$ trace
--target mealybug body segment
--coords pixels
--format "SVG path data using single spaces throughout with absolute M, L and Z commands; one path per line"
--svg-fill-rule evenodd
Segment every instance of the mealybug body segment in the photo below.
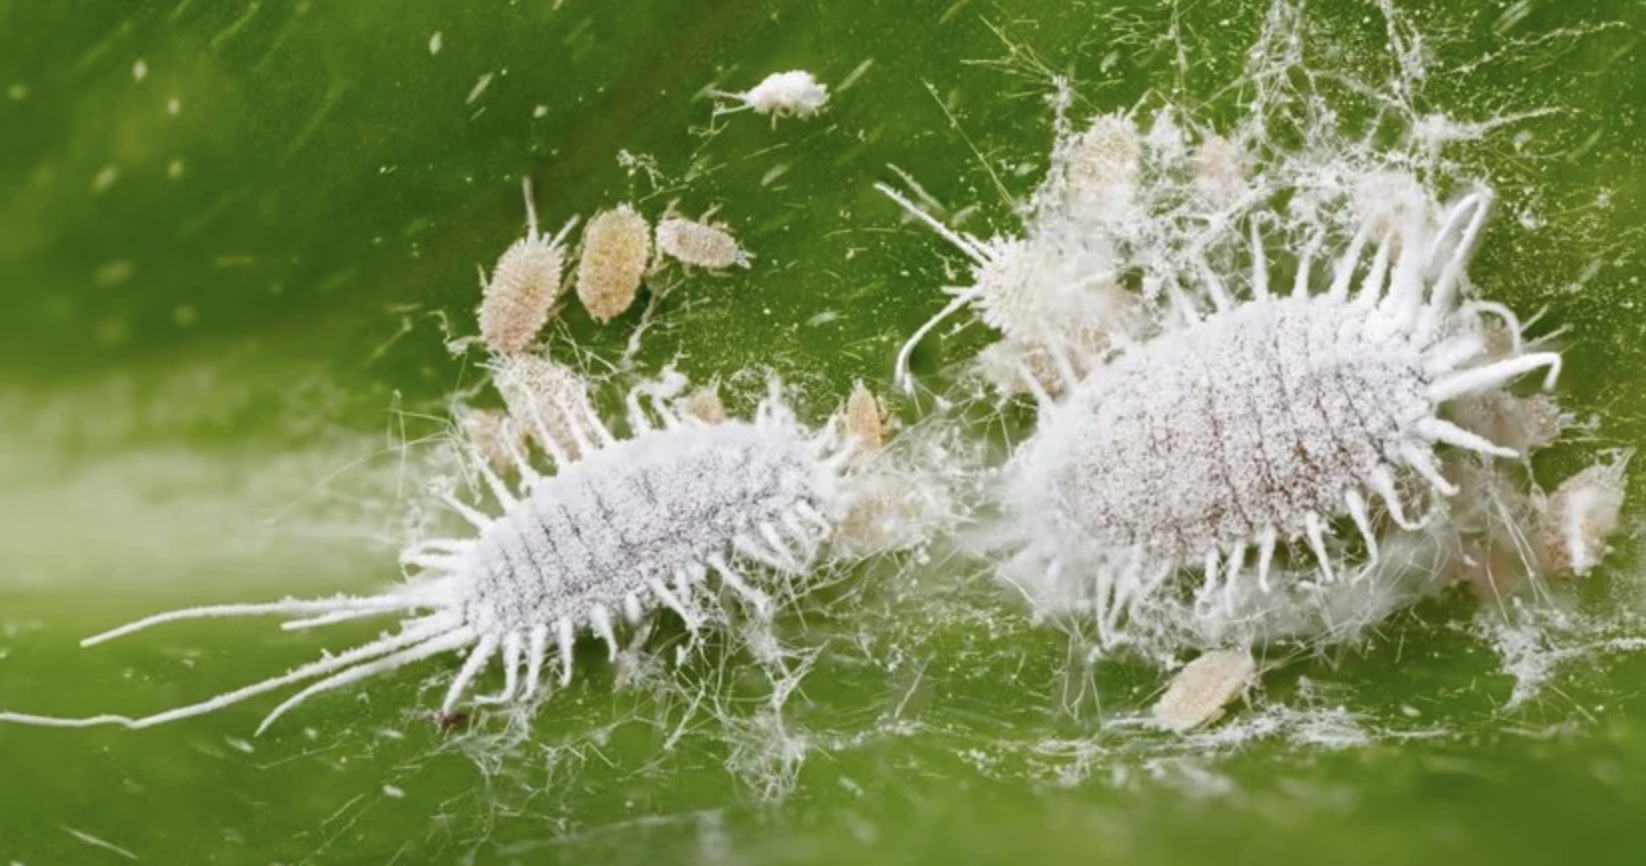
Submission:
M 1618 527 L 1626 488 L 1625 470 L 1633 452 L 1624 451 L 1610 462 L 1591 466 L 1564 481 L 1543 504 L 1540 538 L 1544 563 L 1550 572 L 1586 576 L 1597 566 L 1608 551 L 1607 540 Z

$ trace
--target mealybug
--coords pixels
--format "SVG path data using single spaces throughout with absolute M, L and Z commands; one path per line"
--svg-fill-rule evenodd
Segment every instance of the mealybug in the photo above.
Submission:
M 482 339 L 494 352 L 504 354 L 521 352 L 530 346 L 548 319 L 552 307 L 562 288 L 563 240 L 576 223 L 575 217 L 553 238 L 539 233 L 530 178 L 522 180 L 528 219 L 527 235 L 510 245 L 501 256 L 483 286 L 483 295 L 479 310 L 479 322 Z
M 667 255 L 688 266 L 695 266 L 719 270 L 735 265 L 749 268 L 749 258 L 722 224 L 706 222 L 716 209 L 712 209 L 695 221 L 678 215 L 672 202 L 656 228 L 656 242 L 659 268 L 663 256 Z
M 1038 428 L 1007 466 L 1007 515 L 1024 545 L 1007 570 L 1019 584 L 1073 587 L 1094 617 L 1104 646 L 1126 642 L 1133 613 L 1184 594 L 1181 572 L 1199 572 L 1198 598 L 1212 611 L 1252 586 L 1266 592 L 1292 539 L 1302 539 L 1312 569 L 1289 559 L 1285 581 L 1343 582 L 1352 572 L 1351 559 L 1332 524 L 1346 517 L 1363 543 L 1363 558 L 1377 562 L 1380 537 L 1375 501 L 1400 528 L 1417 528 L 1403 501 L 1402 484 L 1419 481 L 1444 498 L 1459 490 L 1441 471 L 1436 448 L 1445 446 L 1487 457 L 1514 457 L 1517 452 L 1444 418 L 1450 402 L 1502 388 L 1530 371 L 1544 370 L 1544 387 L 1552 387 L 1561 366 L 1558 353 L 1522 351 L 1513 315 L 1499 304 L 1457 301 L 1466 265 L 1486 217 L 1489 197 L 1483 190 L 1463 197 L 1434 224 L 1422 214 L 1405 214 L 1381 232 L 1365 221 L 1342 257 L 1325 294 L 1310 293 L 1307 251 L 1292 293 L 1271 294 L 1259 239 L 1252 237 L 1252 299 L 1237 302 L 1216 282 L 1204 286 L 1212 310 L 1182 309 L 1184 323 L 1118 354 L 1081 379 L 1069 381 L 1064 399 L 1044 403 Z M 1485 317 L 1509 318 L 1515 342 L 1503 356 L 1487 353 Z M 1363 250 L 1375 243 L 1375 256 L 1357 285 Z
M 502 691 L 478 702 L 504 702 L 533 697 L 553 651 L 562 685 L 572 678 L 573 645 L 580 633 L 593 632 L 616 656 L 620 622 L 638 623 L 654 610 L 673 610 L 693 632 L 725 615 L 717 601 L 723 591 L 766 615 L 773 608 L 773 592 L 790 596 L 796 581 L 811 572 L 846 503 L 844 463 L 851 453 L 830 429 L 813 433 L 798 422 L 774 386 L 751 422 L 731 420 L 711 425 L 678 416 L 656 398 L 643 407 L 638 389 L 627 398 L 630 438 L 617 439 L 579 393 L 551 407 L 579 448 L 575 457 L 557 448 L 542 411 L 528 413 L 557 470 L 544 476 L 522 461 L 520 490 L 511 489 L 482 458 L 472 464 L 501 509 L 495 515 L 448 495 L 447 504 L 476 528 L 474 536 L 423 540 L 402 552 L 402 562 L 420 572 L 411 580 L 376 594 L 199 607 L 157 614 L 87 639 L 82 644 L 96 644 L 162 623 L 193 619 L 271 615 L 294 616 L 282 627 L 295 630 L 383 615 L 402 615 L 399 631 L 254 684 L 196 703 L 143 717 L 104 715 L 75 719 L 0 712 L 0 721 L 69 727 L 116 724 L 138 729 L 204 714 L 289 685 L 310 683 L 268 713 L 258 731 L 309 698 L 435 656 L 462 650 L 466 657 L 446 692 L 438 717 L 451 720 L 470 685 L 499 656 L 505 673 Z
M 606 322 L 627 310 L 634 300 L 650 261 L 652 229 L 646 219 L 624 203 L 613 210 L 601 212 L 588 223 L 584 230 L 577 272 L 577 294 L 589 314 L 598 321 Z
M 1251 653 L 1245 650 L 1215 650 L 1200 655 L 1186 665 L 1173 677 L 1164 693 L 1151 710 L 1154 720 L 1163 727 L 1177 733 L 1186 733 L 1213 724 L 1223 716 L 1228 705 L 1246 694 L 1257 681 L 1257 665 Z
M 748 91 L 738 93 L 715 90 L 707 91 L 713 97 L 735 100 L 740 104 L 732 108 L 717 108 L 716 114 L 747 110 L 772 115 L 774 125 L 778 117 L 791 116 L 806 118 L 815 115 L 828 101 L 827 87 L 817 81 L 811 73 L 799 69 L 770 75 Z

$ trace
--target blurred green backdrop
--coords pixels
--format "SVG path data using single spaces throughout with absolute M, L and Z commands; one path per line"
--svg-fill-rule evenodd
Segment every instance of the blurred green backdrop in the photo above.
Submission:
M 523 3 L 51 3 L 0 1 L 0 708 L 67 714 L 149 711 L 209 696 L 373 632 L 290 636 L 264 622 L 180 627 L 83 652 L 78 637 L 166 606 L 367 588 L 395 577 L 394 545 L 423 516 L 419 494 L 448 396 L 475 383 L 474 355 L 453 359 L 443 340 L 472 332 L 477 274 L 522 229 L 519 177 L 533 176 L 546 225 L 630 199 L 655 218 L 673 198 L 690 214 L 713 207 L 756 257 L 754 269 L 681 281 L 663 305 L 643 358 L 705 379 L 772 367 L 800 385 L 816 420 L 861 376 L 884 388 L 897 345 L 938 306 L 949 253 L 871 190 L 901 166 L 952 209 L 976 202 L 968 229 L 1013 225 L 982 160 L 1019 196 L 1037 183 L 1051 137 L 1043 67 L 1076 78 L 1078 118 L 1162 95 L 1228 113 L 1212 96 L 1243 67 L 1268 5 L 1249 2 L 581 0 Z M 1179 742 L 1141 732 L 1099 733 L 1096 718 L 1058 710 L 1080 681 L 1059 633 L 1030 628 L 1008 600 L 971 590 L 958 563 L 861 574 L 858 596 L 807 624 L 830 641 L 788 723 L 809 754 L 786 798 L 761 797 L 783 761 L 711 727 L 669 737 L 685 710 L 619 691 L 591 650 L 582 681 L 544 708 L 525 742 L 492 743 L 499 720 L 454 737 L 419 716 L 436 664 L 319 701 L 255 741 L 261 702 L 148 732 L 0 729 L 0 860 L 22 863 L 976 862 L 1036 858 L 1090 862 L 1640 862 L 1646 801 L 1646 658 L 1594 649 L 1555 671 L 1539 701 L 1503 712 L 1513 684 L 1455 599 L 1391 622 L 1363 652 L 1279 671 L 1259 703 L 1309 709 L 1244 737 Z M 1500 298 L 1568 327 L 1567 405 L 1602 417 L 1598 445 L 1640 440 L 1646 416 L 1640 288 L 1646 177 L 1640 146 L 1646 6 L 1624 0 L 1463 3 L 1400 3 L 1431 69 L 1419 102 L 1466 120 L 1549 107 L 1461 155 L 1493 178 L 1504 202 L 1473 271 Z M 1387 54 L 1387 16 L 1375 2 L 1308 3 L 1310 61 L 1376 81 Z M 739 89 L 786 68 L 807 68 L 835 87 L 827 113 L 807 122 L 712 116 L 704 86 Z M 615 361 L 641 312 L 601 328 L 572 310 L 561 334 Z M 1120 666 L 1101 679 L 1107 712 L 1145 705 L 1156 677 Z M 1585 610 L 1630 603 L 1638 569 L 1632 563 L 1586 586 Z M 976 349 L 975 329 L 949 346 L 932 339 L 917 360 L 928 371 Z M 1628 615 L 1609 615 L 1608 648 L 1632 647 Z

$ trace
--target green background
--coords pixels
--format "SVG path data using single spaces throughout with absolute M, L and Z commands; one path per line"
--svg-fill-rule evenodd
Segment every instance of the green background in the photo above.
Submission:
M 675 278 L 642 359 L 728 382 L 735 409 L 770 368 L 799 386 L 805 415 L 820 421 L 858 376 L 884 389 L 899 341 L 936 309 L 952 254 L 871 190 L 901 166 L 952 209 L 976 202 L 970 231 L 1015 225 L 983 162 L 1018 196 L 1039 180 L 1052 134 L 1042 66 L 1077 80 L 1076 118 L 1167 95 L 1215 121 L 1240 109 L 1213 96 L 1239 73 L 1267 8 L 1261 3 L 648 0 L 512 3 L 183 3 L 0 3 L 0 708 L 71 715 L 151 711 L 206 697 L 375 633 L 372 627 L 291 636 L 262 621 L 188 624 L 82 652 L 78 637 L 168 606 L 364 590 L 394 578 L 395 543 L 421 519 L 450 395 L 476 392 L 478 353 L 454 359 L 442 341 L 473 332 L 477 274 L 521 230 L 520 175 L 533 176 L 546 226 L 629 199 L 654 218 L 676 197 L 690 214 L 713 206 L 756 258 L 752 270 Z M 1602 647 L 1573 652 L 1534 702 L 1506 711 L 1513 684 L 1460 598 L 1443 600 L 1387 623 L 1362 649 L 1277 670 L 1235 728 L 1189 741 L 1097 722 L 1145 707 L 1159 677 L 1121 664 L 1101 670 L 1101 709 L 1061 633 L 1038 628 L 957 559 L 877 563 L 795 629 L 823 650 L 785 722 L 808 756 L 785 794 L 753 699 L 669 737 L 687 711 L 679 701 L 618 689 L 595 647 L 582 647 L 580 681 L 538 711 L 526 736 L 497 717 L 450 735 L 427 719 L 446 661 L 318 700 L 253 740 L 266 700 L 150 731 L 0 728 L 0 862 L 52 863 L 781 862 L 970 862 L 1043 858 L 1087 862 L 1640 862 L 1646 837 L 1646 659 Z M 1458 157 L 1492 178 L 1503 202 L 1472 273 L 1497 298 L 1567 328 L 1566 406 L 1603 419 L 1595 435 L 1547 455 L 1554 470 L 1646 433 L 1640 298 L 1646 177 L 1641 148 L 1646 8 L 1637 3 L 1402 3 L 1431 69 L 1417 104 L 1467 120 L 1554 107 L 1461 148 Z M 1306 11 L 1309 63 L 1375 82 L 1387 74 L 1385 14 L 1370 2 L 1317 2 Z M 827 112 L 807 122 L 712 114 L 704 86 L 744 87 L 786 68 L 806 68 L 836 87 Z M 1580 645 L 1633 646 L 1636 569 L 1626 543 L 1620 564 L 1583 586 Z M 599 359 L 618 359 L 640 307 L 604 328 L 569 310 L 558 333 Z M 929 373 L 981 344 L 976 329 L 926 344 L 916 362 Z M 651 158 L 657 175 L 619 164 L 622 151 Z

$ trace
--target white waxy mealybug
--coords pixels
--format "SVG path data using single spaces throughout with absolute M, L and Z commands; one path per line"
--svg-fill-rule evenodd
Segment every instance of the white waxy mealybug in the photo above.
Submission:
M 1186 665 L 1174 676 L 1163 695 L 1152 708 L 1152 715 L 1157 723 L 1169 730 L 1182 734 L 1210 725 L 1222 718 L 1228 705 L 1245 695 L 1257 681 L 1257 664 L 1248 650 L 1214 650 L 1201 655 Z
M 1084 132 L 1060 135 L 1054 146 L 1046 178 L 1030 197 L 1034 230 L 1076 233 L 1085 237 L 1070 240 L 1091 239 L 1093 235 L 1106 239 L 1126 237 L 1147 221 L 1141 202 L 1141 159 L 1145 147 L 1132 120 L 1121 114 L 1098 115 Z
M 727 232 L 725 225 L 707 222 L 717 208 L 712 208 L 696 221 L 678 215 L 672 202 L 656 227 L 657 267 L 661 267 L 663 255 L 670 256 L 685 265 L 718 270 L 736 265 L 749 268 L 749 255 L 739 247 L 735 238 Z
M 496 353 L 517 353 L 529 347 L 547 321 L 554 303 L 562 288 L 563 240 L 575 225 L 577 219 L 570 220 L 558 234 L 551 238 L 539 232 L 530 178 L 522 181 L 528 220 L 527 236 L 510 245 L 501 256 L 483 286 L 483 298 L 478 312 L 482 339 Z
M 1097 344 L 1082 346 L 1083 353 L 1061 358 L 1044 346 L 1023 343 L 1009 338 L 997 341 L 980 350 L 975 360 L 977 369 L 1003 396 L 1010 397 L 1026 394 L 1054 398 L 1062 396 L 1072 370 L 1075 378 L 1084 375 L 1089 366 L 1085 359 L 1101 355 L 1105 345 Z
M 1632 453 L 1625 451 L 1609 462 L 1589 467 L 1561 483 L 1543 505 L 1541 536 L 1541 550 L 1545 565 L 1551 572 L 1586 576 L 1597 566 L 1608 550 L 1606 542 L 1618 525 L 1626 487 L 1625 471 Z
M 598 321 L 604 323 L 627 310 L 635 298 L 650 261 L 651 253 L 651 227 L 644 217 L 624 203 L 613 210 L 601 212 L 588 223 L 584 230 L 577 272 L 577 293 L 586 310 Z
M 1009 379 L 1031 388 L 1040 381 L 1020 360 L 1037 354 L 1057 365 L 1068 379 L 1085 375 L 1086 367 L 1142 326 L 1135 298 L 1120 285 L 1116 257 L 1100 237 L 1073 237 L 1064 232 L 1032 233 L 1025 237 L 997 236 L 985 241 L 945 226 L 900 193 L 883 183 L 875 187 L 956 247 L 972 261 L 972 285 L 944 287 L 953 300 L 914 332 L 899 352 L 894 366 L 899 386 L 909 391 L 913 387 L 907 365 L 916 346 L 943 320 L 970 305 L 986 325 L 1000 332 L 1016 350 L 996 358 L 1010 368 L 990 376 L 1003 386 Z
M 1551 445 L 1559 436 L 1563 428 L 1572 422 L 1572 416 L 1562 411 L 1554 395 L 1543 393 L 1520 395 L 1494 390 L 1457 404 L 1454 408 L 1454 418 L 1460 424 L 1499 444 L 1523 454 L 1528 454 Z
M 155 615 L 87 639 L 87 646 L 170 621 L 277 614 L 294 617 L 282 627 L 292 630 L 390 614 L 405 616 L 397 632 L 207 700 L 140 718 L 104 715 L 75 719 L 0 712 L 0 721 L 67 727 L 113 724 L 141 728 L 199 715 L 287 686 L 310 683 L 269 712 L 258 731 L 311 697 L 435 656 L 463 650 L 465 658 L 442 700 L 441 714 L 451 714 L 476 678 L 500 655 L 505 676 L 501 693 L 475 700 L 493 703 L 529 699 L 538 691 L 544 665 L 555 655 L 561 685 L 572 678 L 573 645 L 580 634 L 593 632 L 616 656 L 619 627 L 663 608 L 675 612 L 692 633 L 727 616 L 715 599 L 734 598 L 769 616 L 776 594 L 793 595 L 816 562 L 840 510 L 843 461 L 851 454 L 830 431 L 812 432 L 797 422 L 774 386 L 753 420 L 708 425 L 676 416 L 657 399 L 643 407 L 638 391 L 628 395 L 630 439 L 616 438 L 582 399 L 566 418 L 584 456 L 560 462 L 551 476 L 522 463 L 520 490 L 512 489 L 480 460 L 474 466 L 502 511 L 494 515 L 447 495 L 448 504 L 478 530 L 472 537 L 427 539 L 403 551 L 401 561 L 423 573 L 380 594 L 190 608 Z
M 800 69 L 771 74 L 749 90 L 741 93 L 712 90 L 706 91 L 713 97 L 735 100 L 739 105 L 729 108 L 717 108 L 716 114 L 748 110 L 772 115 L 774 125 L 778 117 L 789 116 L 807 118 L 816 114 L 828 101 L 827 86 L 818 82 L 811 73 Z
M 1214 283 L 1205 287 L 1215 310 L 1204 316 L 1186 310 L 1186 324 L 1139 344 L 1070 385 L 1065 400 L 1044 404 L 1038 429 L 1008 465 L 1007 515 L 1024 543 L 1006 576 L 1019 584 L 1079 584 L 1104 646 L 1125 642 L 1125 624 L 1138 609 L 1183 593 L 1179 572 L 1200 571 L 1200 598 L 1214 600 L 1251 582 L 1267 591 L 1272 577 L 1308 581 L 1310 568 L 1281 568 L 1276 556 L 1301 537 L 1320 581 L 1329 585 L 1350 571 L 1331 524 L 1350 519 L 1371 563 L 1378 558 L 1377 499 L 1398 526 L 1416 528 L 1399 491 L 1404 479 L 1420 480 L 1443 498 L 1458 488 L 1440 472 L 1435 448 L 1444 445 L 1489 457 L 1514 457 L 1515 452 L 1441 417 L 1450 401 L 1504 387 L 1528 372 L 1545 369 L 1544 387 L 1552 387 L 1561 365 L 1558 353 L 1513 350 L 1502 358 L 1484 357 L 1483 314 L 1510 315 L 1498 305 L 1457 302 L 1465 268 L 1486 217 L 1489 196 L 1478 191 L 1449 208 L 1437 230 L 1411 216 L 1377 239 L 1364 224 L 1335 268 L 1326 293 L 1310 294 L 1306 259 L 1290 295 L 1270 294 L 1261 245 L 1253 234 L 1252 299 L 1238 303 Z M 1375 239 L 1376 253 L 1357 286 L 1362 254 Z

